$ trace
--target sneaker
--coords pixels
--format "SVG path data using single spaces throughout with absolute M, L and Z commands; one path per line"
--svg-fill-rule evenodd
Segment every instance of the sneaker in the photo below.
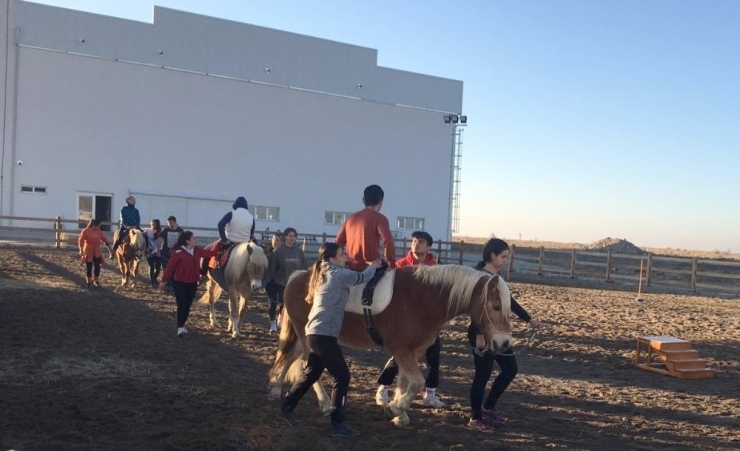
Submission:
M 501 415 L 494 409 L 482 409 L 481 414 L 491 419 L 492 422 L 497 425 L 502 425 L 506 423 L 506 418 Z
M 278 331 L 277 324 L 275 321 L 271 321 L 270 324 L 270 332 L 275 333 Z
M 331 437 L 353 437 L 359 435 L 359 433 L 348 427 L 345 422 L 337 423 L 336 424 L 332 423 L 332 428 Z
M 297 427 L 298 423 L 293 412 L 289 410 L 285 410 L 281 409 L 279 416 L 280 420 L 281 419 L 293 427 Z
M 427 392 L 423 399 L 423 403 L 428 406 L 436 408 L 442 408 L 447 405 L 441 401 L 437 396 L 436 393 Z
M 102 287 L 101 286 L 98 281 L 94 281 L 93 284 L 94 287 L 98 288 Z
M 473 420 L 471 419 L 467 424 L 468 427 L 476 429 L 483 432 L 488 432 L 492 431 L 492 427 L 489 425 L 482 419 Z
M 389 391 L 388 387 L 382 385 L 378 387 L 376 394 L 375 399 L 376 404 L 381 406 L 385 405 L 389 403 Z
M 179 327 L 177 331 L 177 336 L 180 337 L 188 333 L 187 329 L 184 327 Z

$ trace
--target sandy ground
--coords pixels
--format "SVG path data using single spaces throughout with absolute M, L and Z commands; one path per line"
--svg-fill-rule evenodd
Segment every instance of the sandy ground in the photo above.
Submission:
M 267 401 L 267 372 L 274 358 L 277 337 L 267 332 L 266 301 L 260 297 L 249 312 L 244 339 L 233 340 L 225 331 L 208 329 L 206 308 L 195 308 L 188 325 L 191 333 L 182 339 L 175 336 L 174 299 L 147 287 L 143 275 L 137 288 L 117 288 L 118 278 L 111 265 L 104 266 L 103 289 L 92 290 L 83 286 L 82 270 L 74 253 L 56 250 L 0 247 L 0 450 L 340 450 L 530 450 L 553 449 L 586 450 L 735 450 L 740 448 L 740 300 L 669 294 L 644 294 L 644 302 L 635 302 L 635 292 L 609 290 L 609 284 L 574 287 L 512 282 L 512 291 L 532 315 L 553 325 L 528 343 L 528 327 L 517 321 L 515 332 L 520 372 L 497 406 L 510 421 L 490 434 L 466 429 L 472 361 L 463 336 L 467 319 L 460 317 L 443 332 L 442 374 L 439 392 L 448 407 L 436 410 L 415 402 L 409 427 L 398 429 L 383 418 L 382 409 L 374 404 L 375 379 L 387 356 L 382 352 L 347 351 L 352 374 L 347 421 L 362 433 L 358 438 L 330 439 L 328 419 L 319 415 L 313 394 L 308 394 L 296 411 L 302 426 L 291 430 L 276 419 L 277 401 Z M 636 337 L 643 335 L 670 335 L 690 340 L 716 373 L 713 379 L 682 380 L 637 369 L 633 363 Z M 221 319 L 225 318 L 225 308 L 220 304 Z

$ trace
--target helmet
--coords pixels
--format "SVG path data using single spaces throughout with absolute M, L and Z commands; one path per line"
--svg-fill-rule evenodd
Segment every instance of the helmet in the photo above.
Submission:
M 136 198 L 135 200 L 134 196 L 128 196 L 126 199 L 126 203 L 129 204 L 134 205 L 136 202 Z

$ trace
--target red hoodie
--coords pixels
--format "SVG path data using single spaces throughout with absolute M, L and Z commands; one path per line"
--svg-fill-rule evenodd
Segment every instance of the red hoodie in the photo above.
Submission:
M 215 255 L 213 251 L 196 245 L 193 249 L 193 256 L 182 247 L 174 249 L 162 276 L 162 282 L 165 283 L 172 277 L 175 281 L 185 283 L 197 283 L 199 279 L 201 268 L 200 258 L 205 258 L 207 259 Z
M 398 268 L 406 266 L 411 266 L 419 264 L 416 260 L 414 255 L 412 251 L 409 251 L 405 257 L 401 259 L 396 262 L 396 267 Z M 434 256 L 431 252 L 427 252 L 426 256 L 422 264 L 430 266 L 437 264 L 436 260 Z

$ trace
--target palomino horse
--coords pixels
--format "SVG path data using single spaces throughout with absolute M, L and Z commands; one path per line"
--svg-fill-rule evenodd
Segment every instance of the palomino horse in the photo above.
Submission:
M 398 427 L 409 423 L 408 413 L 413 397 L 424 387 L 424 378 L 418 364 L 419 358 L 433 342 L 446 322 L 462 314 L 469 314 L 473 322 L 480 327 L 488 344 L 495 353 L 511 345 L 510 308 L 510 294 L 506 283 L 500 278 L 466 267 L 454 265 L 408 267 L 396 269 L 391 298 L 386 309 L 371 317 L 383 342 L 383 346 L 395 359 L 399 367 L 399 376 L 394 398 L 388 406 L 394 417 L 393 421 Z M 300 271 L 291 277 L 286 287 L 284 297 L 284 318 L 281 329 L 279 346 L 274 364 L 270 372 L 271 390 L 269 396 L 274 399 L 280 396 L 285 377 L 295 380 L 302 370 L 301 360 L 307 360 L 309 350 L 304 328 L 312 305 L 305 301 L 311 271 Z M 367 330 L 363 315 L 345 312 L 339 340 L 341 345 L 359 349 L 371 349 L 377 347 Z M 321 410 L 325 413 L 331 408 L 331 401 L 321 383 L 317 382 L 314 386 Z
M 240 328 L 247 311 L 247 303 L 251 302 L 252 296 L 252 290 L 261 288 L 261 280 L 268 263 L 263 248 L 252 242 L 237 244 L 231 249 L 224 272 L 228 289 L 229 309 L 229 318 L 227 331 L 231 332 L 234 338 L 241 336 Z M 222 290 L 218 283 L 212 278 L 209 272 L 206 290 L 197 303 L 209 303 L 211 327 L 217 327 L 214 304 L 220 297 Z
M 133 286 L 137 275 L 141 257 L 145 255 L 147 248 L 146 239 L 142 231 L 133 227 L 129 227 L 126 232 L 128 237 L 127 242 L 122 243 L 116 250 L 116 257 L 122 276 L 121 285 L 124 286 L 130 282 Z M 114 242 L 117 240 L 120 229 L 114 233 Z

